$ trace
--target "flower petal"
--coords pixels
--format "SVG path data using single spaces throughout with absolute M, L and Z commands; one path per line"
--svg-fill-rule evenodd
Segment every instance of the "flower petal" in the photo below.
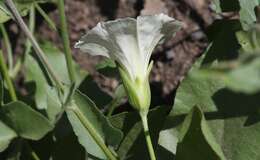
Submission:
M 79 48 L 84 52 L 86 52 L 94 56 L 100 55 L 101 56 L 110 57 L 110 56 L 109 52 L 113 51 L 108 35 L 108 33 L 103 29 L 102 24 L 103 23 L 98 23 L 97 26 L 92 29 L 93 30 L 88 31 L 86 35 L 85 35 L 75 44 L 75 48 Z
M 137 17 L 137 22 L 138 40 L 141 54 L 143 54 L 144 61 L 146 66 L 148 67 L 150 57 L 151 57 L 152 52 L 158 43 L 162 42 L 167 39 L 171 38 L 181 27 L 181 23 L 178 21 L 164 14 L 160 14 L 156 15 L 151 15 L 141 16 Z
M 139 51 L 138 41 L 137 39 L 136 20 L 132 18 L 125 18 L 123 19 L 117 19 L 117 20 L 100 23 L 95 27 L 91 30 L 84 36 L 81 39 L 75 46 L 76 48 L 80 48 L 83 52 L 87 52 L 92 55 L 99 55 L 103 56 L 108 57 L 118 62 L 121 66 L 127 70 L 131 78 L 135 78 L 138 72 L 144 73 L 145 69 L 142 64 Z
M 150 57 L 154 48 L 159 42 L 168 38 L 172 36 L 180 27 L 180 22 L 177 21 L 163 14 L 151 16 L 139 16 L 136 21 L 135 19 L 131 18 L 118 19 L 113 21 L 109 21 L 104 23 L 101 22 L 84 36 L 81 39 L 75 46 L 76 48 L 80 48 L 82 51 L 87 52 L 92 55 L 99 55 L 107 57 L 112 59 L 116 61 L 128 72 L 130 77 L 134 80 L 138 77 L 141 78 L 146 76 Z
M 121 50 L 120 55 L 113 55 L 117 58 L 116 59 L 122 66 L 126 68 L 132 78 L 136 78 L 137 74 L 142 74 L 145 70 L 145 69 L 141 60 L 140 55 L 137 36 L 136 24 L 136 20 L 132 18 L 125 18 L 123 19 L 119 19 L 114 21 L 110 21 L 104 24 L 104 26 L 109 34 L 109 36 L 112 42 L 114 42 L 114 45 Z

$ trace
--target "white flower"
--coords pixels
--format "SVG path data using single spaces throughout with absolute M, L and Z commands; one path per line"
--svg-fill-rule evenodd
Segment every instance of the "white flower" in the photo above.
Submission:
M 146 74 L 148 68 L 149 62 L 152 52 L 155 47 L 160 41 L 168 38 L 172 36 L 180 27 L 180 23 L 174 19 L 163 14 L 148 16 L 141 16 L 137 17 L 137 20 L 132 18 L 128 18 L 120 19 L 112 21 L 98 23 L 96 27 L 91 30 L 84 36 L 80 40 L 75 46 L 77 48 L 92 55 L 99 55 L 107 57 L 117 61 L 120 65 L 126 69 L 130 76 L 133 80 Z
M 121 74 L 126 74 L 129 82 L 137 83 L 143 87 L 148 85 L 144 85 L 141 83 L 147 83 L 150 70 L 149 63 L 152 52 L 158 43 L 162 42 L 166 39 L 171 37 L 179 30 L 181 26 L 180 22 L 166 15 L 162 14 L 158 14 L 159 15 L 140 16 L 136 19 L 130 18 L 118 19 L 113 21 L 103 22 L 98 23 L 96 27 L 91 30 L 84 36 L 80 40 L 74 47 L 79 48 L 83 51 L 95 56 L 97 55 L 104 56 L 110 58 L 114 60 L 119 64 L 120 72 L 124 83 L 126 77 Z M 134 89 L 138 89 L 135 86 Z M 150 94 L 150 87 L 149 92 Z

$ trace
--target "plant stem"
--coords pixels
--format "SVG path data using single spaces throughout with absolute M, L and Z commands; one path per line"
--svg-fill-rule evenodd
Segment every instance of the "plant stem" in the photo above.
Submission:
M 35 27 L 35 9 L 33 5 L 32 5 L 30 9 L 29 19 L 29 23 L 28 25 L 29 29 L 33 36 L 34 33 Z M 24 57 L 28 54 L 30 53 L 32 46 L 32 45 L 29 39 L 27 39 L 25 46 L 25 53 Z
M 145 137 L 149 153 L 150 157 L 151 160 L 156 160 L 156 158 L 153 147 L 149 131 L 148 123 L 147 118 L 147 114 L 144 114 L 140 113 L 141 118 L 143 126 L 144 132 Z
M 17 62 L 16 62 L 10 75 L 13 78 L 15 78 L 18 73 L 19 72 L 22 65 L 24 61 L 26 54 L 27 56 L 30 52 L 32 47 L 30 40 L 27 39 L 26 41 L 25 48 L 25 52 L 22 56 L 21 58 L 20 56 L 18 60 L 17 58 Z M 29 18 L 29 29 L 33 35 L 34 32 L 35 26 L 35 10 L 33 4 L 30 9 Z
M 8 57 L 8 63 L 9 71 L 12 71 L 13 67 L 13 61 L 12 48 L 11 46 L 9 37 L 5 28 L 4 24 L 0 24 L 0 26 L 3 37 L 4 42 L 6 49 Z
M 14 87 L 10 78 L 9 73 L 8 75 L 8 70 L 4 60 L 4 57 L 2 51 L 0 51 L 0 62 L 1 72 L 5 80 L 8 87 L 8 89 L 10 96 L 12 100 L 12 101 L 16 101 L 17 99 L 17 98 Z
M 67 25 L 65 12 L 64 1 L 62 0 L 58 0 L 58 7 L 60 20 L 61 26 L 61 34 L 63 42 L 64 51 L 66 59 L 67 66 L 70 79 L 71 83 L 75 83 L 75 76 L 74 69 L 72 63 L 72 54 L 70 46 L 69 38 L 68 33 L 68 27 Z
M 99 135 L 95 129 L 92 125 L 87 118 L 85 118 L 83 114 L 79 109 L 73 101 L 72 104 L 68 109 L 72 110 L 76 115 L 79 120 L 80 120 L 83 125 L 88 131 L 92 137 L 98 145 L 102 150 L 109 160 L 117 160 L 117 159 L 110 150 L 105 144 L 103 140 Z
M 31 152 L 31 156 L 35 159 L 33 160 L 40 160 L 40 159 L 36 153 L 32 150 Z
M 108 109 L 107 117 L 111 117 L 115 109 L 116 109 L 118 100 L 116 99 L 115 99 L 109 104 Z
M 47 23 L 52 30 L 57 31 L 57 29 L 54 22 L 52 21 L 45 11 L 41 8 L 39 4 L 35 3 L 35 6 L 37 10 Z
M 46 57 L 44 53 L 40 47 L 36 40 L 32 34 L 23 20 L 15 6 L 15 5 L 12 0 L 5 0 L 6 5 L 8 6 L 12 14 L 17 21 L 18 24 L 21 28 L 25 34 L 29 39 L 31 41 L 32 45 L 35 50 L 36 54 L 40 60 L 46 68 L 46 71 L 50 74 L 48 74 L 52 80 L 53 80 L 57 87 L 61 90 L 63 90 L 62 85 L 58 78 L 55 74 L 51 66 L 48 62 Z

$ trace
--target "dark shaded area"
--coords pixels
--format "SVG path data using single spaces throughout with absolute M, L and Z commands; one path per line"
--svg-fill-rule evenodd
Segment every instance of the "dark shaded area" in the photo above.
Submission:
M 260 122 L 260 107 L 259 105 L 260 93 L 259 93 L 252 95 L 248 95 L 241 93 L 236 93 L 230 90 L 226 89 L 222 89 L 218 91 L 212 97 L 217 108 L 215 112 L 204 112 L 206 120 L 226 119 L 240 117 L 247 117 L 247 119 L 244 124 L 245 126 L 249 126 L 254 124 Z M 182 123 L 186 115 L 187 114 L 182 114 L 184 115 L 180 115 L 172 116 L 168 117 L 167 122 L 165 126 L 165 129 L 169 128 L 176 127 Z
M 30 143 L 33 149 L 37 154 L 41 160 L 49 160 L 51 155 L 53 160 L 61 160 L 84 159 L 86 154 L 85 149 L 80 145 L 76 136 L 73 131 L 71 126 L 68 120 L 64 114 L 59 122 L 57 123 L 55 128 L 53 132 L 51 132 L 42 139 L 40 141 L 34 142 L 36 141 L 31 141 Z
M 89 98 L 95 102 L 98 108 L 103 109 L 105 105 L 109 103 L 112 99 L 113 98 L 99 88 L 95 81 L 93 81 L 92 77 L 88 76 L 83 80 L 83 81 L 79 87 L 78 89 L 84 94 L 88 96 Z
M 239 0 L 227 0 L 229 1 L 224 0 L 220 0 L 221 8 L 221 9 L 223 12 L 238 11 L 240 10 L 240 5 L 238 1 Z
M 259 118 L 260 112 L 259 100 L 260 98 L 260 93 L 252 95 L 248 95 L 240 93 L 236 93 L 231 91 L 227 89 L 224 89 L 219 91 L 213 96 L 213 100 L 215 101 L 216 105 L 218 108 L 218 113 L 222 115 L 218 117 L 211 116 L 213 117 L 208 117 L 209 119 L 212 118 L 222 118 L 224 119 L 234 117 L 239 117 L 246 116 L 249 118 L 248 119 L 245 123 L 246 126 L 259 122 L 260 119 L 255 117 L 258 115 Z
M 102 15 L 106 17 L 110 20 L 116 18 L 116 12 L 118 8 L 118 6 L 119 0 L 96 0 L 96 5 L 99 6 L 100 10 Z
M 238 57 L 238 50 L 240 46 L 237 41 L 235 33 L 242 28 L 239 21 L 237 20 L 217 20 L 208 28 L 207 33 L 209 40 L 213 42 L 210 49 L 207 54 L 202 64 L 206 64 L 214 61 L 215 60 L 230 60 L 234 59 Z
M 137 0 L 134 6 L 135 11 L 136 9 L 137 15 L 136 16 L 140 15 L 141 10 L 144 8 L 144 0 Z

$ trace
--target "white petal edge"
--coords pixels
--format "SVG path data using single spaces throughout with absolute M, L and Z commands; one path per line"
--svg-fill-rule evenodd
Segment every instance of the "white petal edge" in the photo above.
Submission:
M 162 14 L 141 16 L 137 17 L 137 22 L 138 40 L 140 48 L 140 51 L 143 56 L 143 61 L 148 68 L 150 58 L 153 51 L 157 44 L 163 42 L 168 39 L 172 37 L 181 27 L 182 23 L 166 15 L 161 13 Z

